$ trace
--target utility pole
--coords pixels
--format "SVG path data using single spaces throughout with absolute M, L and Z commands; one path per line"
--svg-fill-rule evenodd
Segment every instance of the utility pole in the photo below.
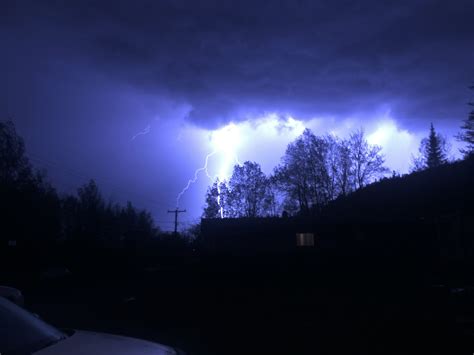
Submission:
M 185 210 L 180 210 L 177 208 L 174 210 L 168 210 L 168 213 L 174 213 L 175 215 L 174 230 L 174 234 L 177 235 L 178 219 L 178 214 L 180 213 L 184 213 L 187 211 Z

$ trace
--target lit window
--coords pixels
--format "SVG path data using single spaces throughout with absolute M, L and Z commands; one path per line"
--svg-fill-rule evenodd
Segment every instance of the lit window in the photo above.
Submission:
M 313 247 L 315 244 L 314 238 L 314 234 L 312 233 L 297 233 L 296 236 L 296 245 L 299 247 Z

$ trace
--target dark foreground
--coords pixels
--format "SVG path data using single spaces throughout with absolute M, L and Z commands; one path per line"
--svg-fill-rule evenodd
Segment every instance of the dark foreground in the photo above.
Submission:
M 383 267 L 363 260 L 347 260 L 343 262 L 316 262 L 306 255 L 276 258 L 232 259 L 226 258 L 214 259 L 188 255 L 147 263 L 119 259 L 99 261 L 91 255 L 81 254 L 82 262 L 71 261 L 70 275 L 61 275 L 61 271 L 47 273 L 27 267 L 8 270 L 3 266 L 1 283 L 21 287 L 25 295 L 27 307 L 57 327 L 83 329 L 114 333 L 148 339 L 181 348 L 191 354 L 472 354 L 474 350 L 474 330 L 470 328 L 474 307 L 465 280 L 458 280 L 450 287 L 438 285 L 442 280 L 432 276 L 421 275 L 402 266 Z

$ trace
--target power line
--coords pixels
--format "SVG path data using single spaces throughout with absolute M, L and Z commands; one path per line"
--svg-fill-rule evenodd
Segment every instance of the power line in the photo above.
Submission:
M 176 208 L 176 209 L 172 211 L 168 210 L 168 213 L 173 213 L 175 214 L 174 229 L 174 233 L 177 234 L 178 220 L 178 214 L 180 213 L 184 213 L 187 211 L 185 210 L 178 210 L 178 208 Z
M 79 170 L 63 164 L 63 163 L 53 161 L 37 155 L 38 154 L 30 154 L 30 159 L 40 165 L 46 165 L 49 167 L 54 169 L 65 176 L 72 176 L 78 179 L 87 181 L 91 179 L 90 175 Z M 127 198 L 131 195 L 137 197 L 143 204 L 148 205 L 152 204 L 154 206 L 159 207 L 163 207 L 162 203 L 133 191 L 123 189 L 123 188 L 103 178 L 93 178 L 98 182 L 107 186 L 111 190 Z M 177 210 L 168 211 L 168 213 L 174 213 L 175 217 L 174 221 L 164 220 L 154 220 L 155 223 L 167 226 L 174 225 L 174 232 L 177 233 L 178 227 L 178 214 L 186 212 L 186 210 Z M 60 180 L 59 185 L 66 186 L 71 189 L 77 190 L 78 187 L 72 183 L 62 182 Z M 196 223 L 196 221 L 186 220 L 179 223 L 188 227 Z

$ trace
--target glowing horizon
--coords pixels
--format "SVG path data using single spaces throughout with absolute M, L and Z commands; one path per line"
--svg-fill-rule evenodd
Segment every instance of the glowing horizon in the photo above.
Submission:
M 199 137 L 197 143 L 208 151 L 203 157 L 203 165 L 197 168 L 193 175 L 178 196 L 177 203 L 182 196 L 192 185 L 198 181 L 200 175 L 205 175 L 209 182 L 229 180 L 234 166 L 248 160 L 255 161 L 261 165 L 264 173 L 271 174 L 274 168 L 280 161 L 289 143 L 295 140 L 307 128 L 311 129 L 316 135 L 332 134 L 341 138 L 348 138 L 352 132 L 359 128 L 363 128 L 368 142 L 374 145 L 380 145 L 386 160 L 386 165 L 389 169 L 402 173 L 408 172 L 412 156 L 416 154 L 423 135 L 419 133 L 415 133 L 399 127 L 395 119 L 390 116 L 390 111 L 366 121 L 365 125 L 358 125 L 362 120 L 357 117 L 350 117 L 343 120 L 337 120 L 329 118 L 315 118 L 308 120 L 302 120 L 289 115 L 284 115 L 272 113 L 238 122 L 230 122 L 214 130 L 208 130 L 191 127 L 190 136 Z

